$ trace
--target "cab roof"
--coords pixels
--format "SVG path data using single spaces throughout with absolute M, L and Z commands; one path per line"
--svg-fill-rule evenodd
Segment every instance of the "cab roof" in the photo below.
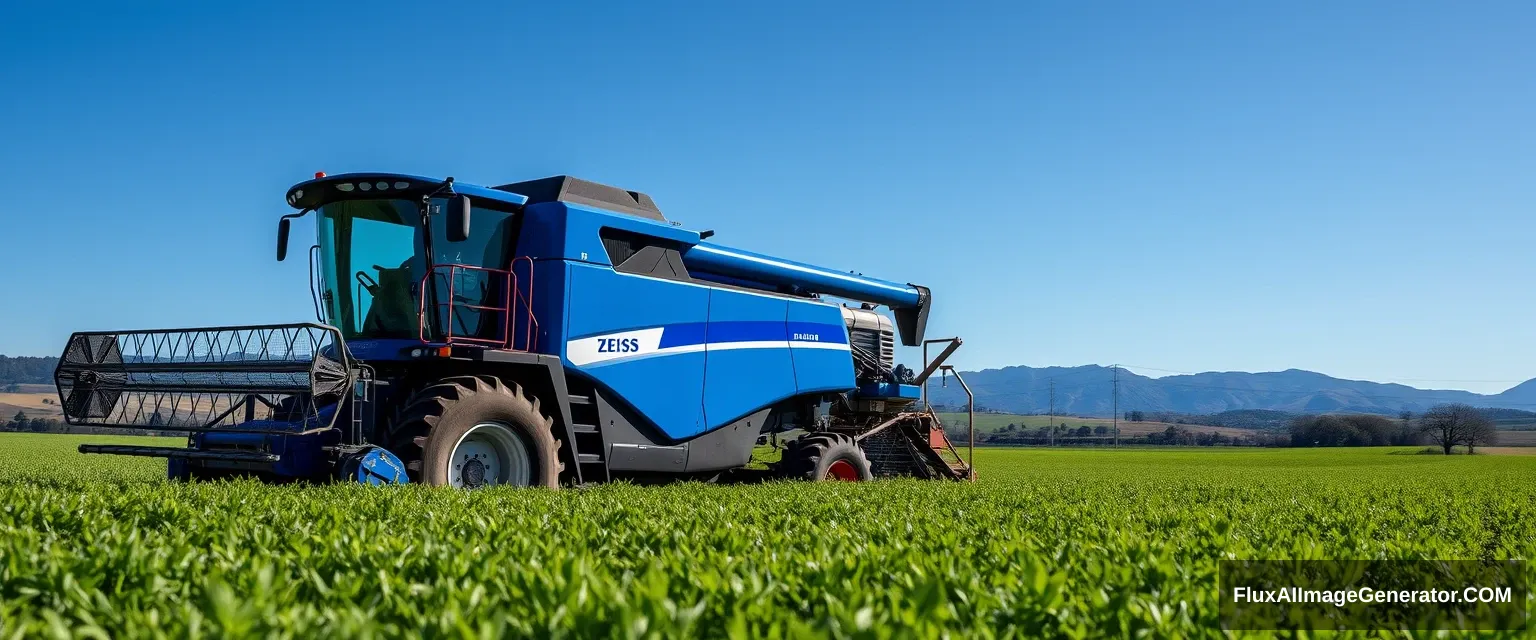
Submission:
M 452 188 L 456 193 L 518 205 L 563 202 L 588 206 L 662 222 L 667 221 L 652 199 L 645 194 L 564 175 L 506 184 L 490 188 L 455 181 Z M 359 172 L 320 177 L 299 183 L 290 188 L 286 195 L 287 202 L 296 209 L 312 209 L 329 202 L 349 199 L 387 197 L 418 198 L 437 189 L 444 183 L 444 179 L 393 173 Z
M 529 204 L 558 201 L 579 204 L 624 213 L 662 222 L 667 221 L 653 201 L 647 194 L 585 180 L 565 175 L 559 175 L 544 178 L 507 184 L 493 187 L 497 190 L 520 194 L 527 197 Z

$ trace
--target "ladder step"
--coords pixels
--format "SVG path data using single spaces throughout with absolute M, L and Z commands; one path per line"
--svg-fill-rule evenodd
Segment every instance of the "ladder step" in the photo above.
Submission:
M 579 434 L 584 433 L 597 433 L 599 428 L 595 425 L 583 424 L 576 423 L 578 424 L 572 424 L 572 428 L 574 432 Z
M 578 454 L 578 463 L 584 464 L 601 463 L 602 461 L 601 456 L 597 454 Z
M 589 395 L 573 395 L 575 394 L 567 396 L 571 404 L 592 404 L 592 397 Z

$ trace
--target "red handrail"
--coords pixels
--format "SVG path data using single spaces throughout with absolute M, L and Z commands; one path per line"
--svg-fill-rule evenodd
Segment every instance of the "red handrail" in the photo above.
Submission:
M 527 265 L 527 279 L 528 287 L 525 293 L 523 289 L 514 286 L 513 291 L 518 300 L 524 303 L 526 321 L 522 351 L 536 351 L 539 324 L 532 308 L 533 296 L 532 288 L 534 263 L 531 257 L 523 256 L 514 259 L 511 266 L 512 275 L 516 283 L 516 267 L 519 262 L 525 261 Z
M 525 292 L 519 285 L 519 278 L 512 269 L 497 269 L 461 264 L 434 264 L 419 282 L 419 299 L 418 314 L 419 338 L 423 343 L 460 344 L 472 344 L 507 350 L 532 351 L 535 347 L 538 323 L 533 314 L 531 288 L 533 263 L 531 259 L 524 257 L 513 261 L 514 268 L 518 260 L 528 260 L 527 281 L 531 290 Z M 498 276 L 502 278 L 503 286 L 500 305 L 459 303 L 456 299 L 457 274 L 461 271 L 484 272 L 488 280 Z M 491 338 L 471 335 L 454 335 L 454 312 L 459 308 L 501 314 L 499 335 Z M 427 286 L 430 279 L 440 275 L 447 276 L 447 296 L 441 301 L 427 302 Z M 432 340 L 428 333 L 428 309 L 435 310 L 446 307 L 443 330 L 439 340 Z M 514 334 L 519 303 L 527 322 L 520 343 Z

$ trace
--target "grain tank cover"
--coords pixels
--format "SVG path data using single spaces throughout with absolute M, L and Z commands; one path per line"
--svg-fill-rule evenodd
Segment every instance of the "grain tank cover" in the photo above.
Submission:
M 647 194 L 562 175 L 496 186 L 496 190 L 516 193 L 527 197 L 529 205 L 546 202 L 565 202 L 591 206 L 663 222 L 667 221 L 653 201 Z

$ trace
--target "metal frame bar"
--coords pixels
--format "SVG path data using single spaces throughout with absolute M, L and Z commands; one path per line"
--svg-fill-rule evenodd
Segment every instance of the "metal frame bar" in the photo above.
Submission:
M 945 365 L 942 369 L 947 373 L 954 375 L 968 397 L 968 458 L 967 463 L 970 479 L 974 482 L 975 476 L 974 455 L 975 441 L 974 395 L 958 371 L 953 366 Z
M 968 398 L 967 407 L 968 421 L 968 450 L 966 463 L 971 481 L 975 479 L 974 453 L 975 443 L 974 395 L 963 378 L 953 366 L 945 364 L 949 357 L 964 343 L 960 337 L 945 338 L 924 340 L 922 344 L 923 350 L 924 370 L 914 381 L 920 388 L 922 402 L 925 409 L 942 430 L 942 425 L 933 411 L 927 392 L 927 381 L 936 372 L 943 372 L 944 376 L 953 374 L 960 383 Z M 930 362 L 929 358 L 929 344 L 948 343 L 946 347 Z M 959 453 L 950 444 L 950 449 L 958 459 Z
M 925 340 L 922 344 L 923 348 L 924 370 L 913 382 L 921 387 L 922 399 L 926 407 L 928 403 L 926 391 L 926 382 L 964 342 L 958 337 Z M 928 345 L 935 343 L 950 343 L 931 363 L 928 356 Z
M 82 454 L 100 454 L 207 460 L 219 460 L 237 462 L 269 463 L 278 461 L 281 456 L 267 452 L 243 451 L 206 451 L 186 448 L 116 445 L 81 444 L 76 449 Z

